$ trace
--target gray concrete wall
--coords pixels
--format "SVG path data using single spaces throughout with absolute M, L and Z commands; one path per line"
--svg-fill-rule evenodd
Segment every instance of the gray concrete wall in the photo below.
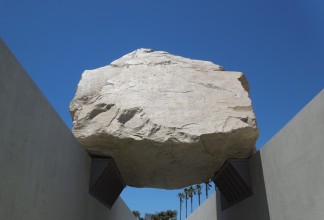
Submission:
M 261 155 L 268 202 L 271 220 L 324 220 L 324 90 L 319 94 L 303 109 L 274 137 L 261 149 Z
M 187 220 L 215 220 L 217 219 L 216 204 L 216 193 L 213 193 L 210 197 L 201 204 L 199 208 L 194 211 L 190 216 L 188 216 Z
M 261 162 L 260 152 L 257 152 L 253 157 L 249 159 L 249 165 L 253 195 L 246 199 L 224 210 L 221 209 L 221 203 L 220 192 L 218 191 L 211 197 L 207 200 L 193 213 L 189 216 L 188 220 L 239 220 L 270 220 L 268 206 L 266 197 L 266 193 Z
M 99 203 L 88 194 L 88 187 L 90 167 L 90 158 L 82 148 L 57 114 L 2 41 L 0 39 L 0 219 L 7 220 L 87 220 L 94 219 L 99 220 L 103 219 L 107 220 L 111 219 L 134 220 L 134 216 L 120 198 L 110 210 Z
M 202 212 L 209 213 L 213 213 L 215 209 L 211 206 L 201 207 L 190 216 L 190 220 L 208 219 L 229 220 L 269 220 L 267 219 L 276 220 L 324 220 L 324 90 L 323 90 L 304 108 L 255 155 L 250 160 L 250 170 L 252 179 L 253 191 L 253 195 L 245 200 L 223 211 L 221 210 L 220 199 L 220 195 L 218 191 L 216 196 L 217 218 L 210 216 L 202 216 Z M 207 203 L 213 203 L 213 201 L 207 201 Z

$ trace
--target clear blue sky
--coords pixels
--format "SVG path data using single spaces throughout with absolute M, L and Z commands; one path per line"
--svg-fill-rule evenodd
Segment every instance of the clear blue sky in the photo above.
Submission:
M 44 0 L 0 0 L 0 35 L 69 127 L 71 123 L 68 106 L 73 97 L 82 72 L 86 69 L 93 69 L 106 65 L 123 55 L 141 47 L 163 50 L 186 57 L 212 61 L 223 66 L 228 70 L 241 71 L 245 73 L 250 83 L 253 104 L 261 134 L 256 147 L 261 147 L 276 133 L 306 104 L 324 87 L 324 0 L 251 0 L 239 1 L 229 0 L 223 1 L 213 0 L 187 1 L 177 0 L 148 0 L 110 1 L 58 0 L 54 1 Z M 178 209 L 177 191 L 171 191 L 151 189 L 136 189 L 128 187 L 121 195 L 132 210 L 137 208 L 141 213 L 158 211 L 166 209 Z

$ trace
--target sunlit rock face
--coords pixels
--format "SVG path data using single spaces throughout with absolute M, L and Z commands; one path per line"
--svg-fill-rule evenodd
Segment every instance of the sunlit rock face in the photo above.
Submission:
M 126 55 L 106 66 L 93 70 L 88 70 L 84 72 L 78 85 L 76 94 L 70 105 L 70 109 L 73 120 L 73 132 L 75 136 L 89 153 L 95 155 L 103 155 L 113 157 L 126 184 L 137 187 L 149 187 L 169 189 L 181 188 L 193 184 L 203 182 L 211 178 L 227 158 L 247 158 L 254 153 L 258 130 L 249 95 L 249 88 L 246 79 L 242 73 L 226 71 L 220 66 L 207 61 L 194 60 L 177 56 L 161 51 L 154 51 L 150 49 L 139 49 Z

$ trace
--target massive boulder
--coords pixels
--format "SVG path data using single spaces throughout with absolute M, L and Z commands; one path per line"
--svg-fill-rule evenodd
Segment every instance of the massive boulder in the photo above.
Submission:
M 107 66 L 93 70 L 88 70 L 83 73 L 74 98 L 70 105 L 70 109 L 73 120 L 73 133 L 80 142 L 90 154 L 113 157 L 126 184 L 137 187 L 149 187 L 169 189 L 181 188 L 193 184 L 203 182 L 211 178 L 227 158 L 247 158 L 254 153 L 258 130 L 249 95 L 249 86 L 243 73 L 226 71 L 220 66 L 207 61 L 194 60 L 177 56 L 161 51 L 154 51 L 150 49 L 139 49 L 113 62 Z

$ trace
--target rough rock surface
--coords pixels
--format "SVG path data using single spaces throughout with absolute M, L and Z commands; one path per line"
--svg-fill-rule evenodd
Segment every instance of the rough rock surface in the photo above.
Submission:
M 207 61 L 194 60 L 172 55 L 166 52 L 147 49 L 139 49 L 113 62 L 107 66 L 93 70 L 88 70 L 83 73 L 74 98 L 70 105 L 70 109 L 73 120 L 73 133 L 79 141 L 91 154 L 112 156 L 115 160 L 123 178 L 127 185 L 138 187 L 150 187 L 170 189 L 181 188 L 192 184 L 206 181 L 219 169 L 227 158 L 245 158 L 253 154 L 258 133 L 255 117 L 249 96 L 249 89 L 246 79 L 242 73 L 225 71 L 222 67 Z

